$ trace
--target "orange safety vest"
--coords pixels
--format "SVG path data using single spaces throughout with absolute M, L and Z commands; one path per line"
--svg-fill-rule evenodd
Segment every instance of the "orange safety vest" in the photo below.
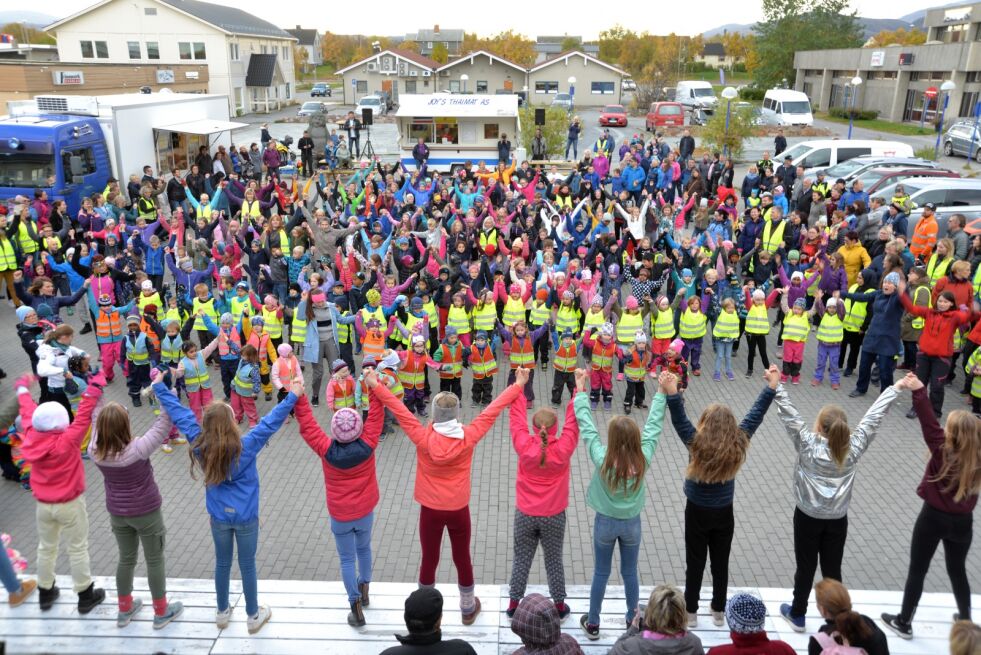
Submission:
M 378 337 L 373 336 L 371 331 L 367 331 L 364 336 L 362 346 L 365 357 L 373 357 L 376 361 L 380 360 L 385 349 L 385 339 L 384 334 L 380 332 Z
M 570 348 L 561 345 L 554 356 L 554 367 L 557 371 L 566 372 L 572 372 L 576 369 L 578 356 L 577 347 L 575 343 Z
M 470 364 L 473 374 L 473 379 L 477 380 L 493 377 L 498 371 L 497 361 L 490 346 L 487 346 L 482 350 L 476 347 L 471 349 Z
M 224 330 L 219 329 L 218 340 L 218 344 L 217 348 L 220 356 L 224 357 L 231 354 L 231 348 L 229 344 L 231 342 L 239 346 L 239 353 L 241 349 L 241 339 L 237 328 L 233 327 L 230 333 L 226 334 Z
M 612 372 L 612 364 L 616 349 L 616 342 L 611 340 L 610 343 L 605 345 L 597 338 L 592 348 L 591 366 L 594 371 L 600 371 L 609 373 Z
M 512 336 L 510 354 L 510 363 L 511 369 L 526 368 L 533 369 L 535 364 L 533 346 L 530 335 L 527 335 L 519 341 L 517 336 Z
M 294 360 L 292 358 L 280 357 L 275 364 L 278 368 L 278 375 L 282 383 L 286 386 L 292 382 L 298 367 L 293 364 Z
M 645 351 L 644 356 L 635 350 L 633 350 L 625 362 L 625 372 L 628 379 L 634 382 L 643 382 L 645 376 L 647 371 L 647 365 L 644 360 L 650 351 Z
M 452 370 L 448 371 L 439 370 L 439 377 L 442 379 L 458 379 L 462 377 L 462 345 L 458 342 L 453 349 L 447 343 L 440 346 L 442 353 L 442 359 L 441 364 L 445 365 L 449 364 L 453 366 Z
M 160 353 L 160 339 L 156 332 L 145 319 L 141 319 L 140 330 L 146 334 L 147 338 L 153 346 L 156 352 Z
M 247 342 L 248 345 L 252 345 L 258 351 L 260 362 L 266 362 L 268 359 L 268 350 L 269 336 L 264 332 L 260 335 L 254 330 L 250 335 Z
M 425 385 L 426 373 L 426 363 L 428 359 L 428 353 L 417 354 L 413 351 L 408 351 L 405 362 L 399 370 L 398 375 L 400 381 L 404 389 L 423 389 Z
M 353 378 L 349 377 L 342 381 L 335 381 L 335 387 L 334 404 L 337 409 L 348 407 L 354 407 L 355 403 L 354 394 L 355 386 Z
M 114 310 L 108 313 L 99 310 L 96 323 L 96 333 L 97 337 L 102 338 L 118 337 L 123 335 L 123 332 L 120 313 Z
M 404 387 L 396 376 L 392 375 L 390 371 L 386 370 L 379 373 L 380 380 L 392 393 L 398 399 L 403 399 L 405 394 Z M 394 384 L 390 384 L 384 380 L 390 380 L 394 382 Z

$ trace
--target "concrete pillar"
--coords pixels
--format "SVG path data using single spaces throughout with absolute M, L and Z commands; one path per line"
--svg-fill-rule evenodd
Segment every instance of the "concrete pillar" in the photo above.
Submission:
M 824 69 L 821 79 L 818 96 L 818 109 L 825 111 L 829 109 L 832 82 L 833 78 L 832 76 L 833 72 L 831 69 Z
M 881 117 L 887 120 L 897 122 L 901 122 L 905 106 L 905 101 L 909 85 L 909 79 L 910 75 L 908 71 L 900 70 L 897 76 L 896 82 L 894 86 L 892 101 L 890 110 L 887 116 Z

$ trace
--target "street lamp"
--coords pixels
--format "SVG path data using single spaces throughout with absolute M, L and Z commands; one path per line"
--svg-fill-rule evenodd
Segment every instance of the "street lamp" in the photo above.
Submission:
M 951 92 L 956 88 L 956 84 L 951 80 L 944 81 L 939 90 L 945 94 L 944 101 L 941 110 L 940 120 L 937 129 L 937 135 L 934 152 L 934 159 L 936 160 L 938 156 L 939 148 L 942 136 L 945 112 L 949 102 Z
M 466 94 L 467 92 L 467 83 L 470 77 L 466 74 L 461 74 L 460 79 L 462 83 L 463 89 L 463 93 Z
M 727 101 L 726 110 L 725 135 L 724 153 L 728 158 L 729 152 L 729 144 L 728 140 L 731 111 L 731 101 L 737 97 L 738 93 L 732 86 L 726 86 L 720 95 Z
M 857 75 L 851 79 L 852 92 L 851 105 L 849 112 L 849 128 L 847 138 L 852 139 L 853 119 L 854 111 L 859 87 L 862 83 L 862 78 Z
M 570 90 L 570 99 L 573 106 L 574 106 L 574 98 L 576 78 L 575 76 L 571 76 L 568 78 L 568 82 Z M 573 109 L 570 107 L 570 111 Z

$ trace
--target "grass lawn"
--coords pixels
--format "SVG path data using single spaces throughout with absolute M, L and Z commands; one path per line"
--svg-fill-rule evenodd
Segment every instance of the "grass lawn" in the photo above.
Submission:
M 880 119 L 864 120 L 855 119 L 854 126 L 879 131 L 900 135 L 909 136 L 928 136 L 936 134 L 932 127 L 926 127 L 920 128 L 919 123 L 898 123 Z M 846 118 L 833 117 L 824 112 L 816 112 L 814 118 L 847 125 L 850 121 Z
M 710 70 L 706 71 L 685 73 L 681 79 L 688 80 L 696 80 L 707 81 L 711 83 L 715 86 L 721 86 L 718 70 Z M 725 77 L 726 81 L 726 85 L 738 86 L 740 84 L 749 83 L 752 79 L 747 73 L 741 72 L 732 72 L 726 71 Z

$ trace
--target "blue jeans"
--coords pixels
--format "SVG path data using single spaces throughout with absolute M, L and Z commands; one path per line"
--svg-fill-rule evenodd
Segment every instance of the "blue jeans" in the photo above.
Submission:
M 361 518 L 351 521 L 338 521 L 332 518 L 330 520 L 331 530 L 334 536 L 339 557 L 342 578 L 349 598 L 349 602 L 353 603 L 360 599 L 359 584 L 371 582 L 372 573 L 371 537 L 373 521 L 373 512 Z
M 17 592 L 21 589 L 21 583 L 16 574 L 6 552 L 6 548 L 0 545 L 0 581 L 9 594 Z
M 873 363 L 877 363 L 879 369 L 880 391 L 883 391 L 894 384 L 894 378 L 895 360 L 894 355 L 884 355 L 870 352 L 863 348 L 861 352 L 858 377 L 856 385 L 856 390 L 863 393 L 867 392 L 869 387 L 871 376 L 871 371 Z
M 731 362 L 733 342 L 729 341 L 716 340 L 715 344 L 715 363 L 714 374 L 717 375 L 724 371 L 727 375 L 733 374 Z
M 568 155 L 571 147 L 573 154 L 573 159 L 578 159 L 577 150 L 578 144 L 578 140 L 576 139 L 567 138 L 567 142 L 565 152 L 565 159 L 569 159 Z
M 248 616 L 253 616 L 258 612 L 257 587 L 257 576 L 255 560 L 259 533 L 258 519 L 245 523 L 222 523 L 211 519 L 211 525 L 216 557 L 215 572 L 215 585 L 218 610 L 223 611 L 229 608 L 229 586 L 234 544 L 238 545 L 238 560 L 243 590 L 246 600 L 246 608 Z
M 607 584 L 611 571 L 614 546 L 619 539 L 621 566 L 621 576 L 624 584 L 626 600 L 626 619 L 628 623 L 633 620 L 639 601 L 639 582 L 637 569 L 641 534 L 641 521 L 639 516 L 629 519 L 617 519 L 597 513 L 594 526 L 594 570 L 590 593 L 590 604 L 587 622 L 598 626 Z

